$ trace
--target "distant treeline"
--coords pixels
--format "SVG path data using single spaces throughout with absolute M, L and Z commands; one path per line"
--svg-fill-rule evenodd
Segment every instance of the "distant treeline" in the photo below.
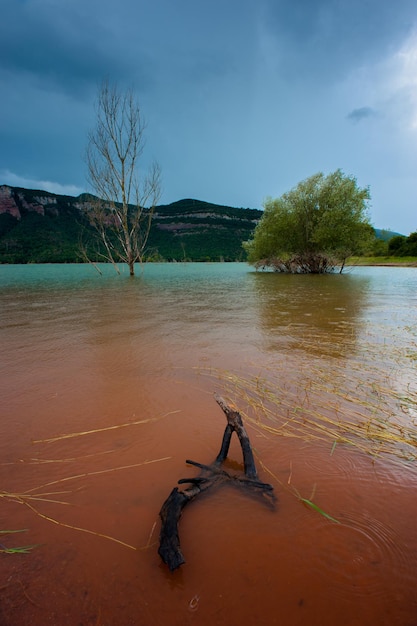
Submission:
M 393 237 L 389 240 L 387 245 L 388 249 L 388 254 L 392 256 L 406 257 L 410 256 L 417 257 L 417 232 L 413 232 L 407 237 L 399 235 Z

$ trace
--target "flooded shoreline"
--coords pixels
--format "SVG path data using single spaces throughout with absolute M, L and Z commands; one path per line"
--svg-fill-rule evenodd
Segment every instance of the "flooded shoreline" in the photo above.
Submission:
M 257 274 L 241 264 L 175 264 L 146 268 L 144 275 L 130 282 L 124 277 L 96 277 L 88 267 L 56 267 L 19 269 L 10 281 L 11 268 L 0 268 L 1 310 L 1 403 L 2 495 L 0 520 L 2 529 L 29 529 L 23 534 L 2 538 L 7 545 L 39 544 L 28 555 L 1 554 L 0 581 L 3 593 L 0 621 L 6 625 L 83 624 L 230 624 L 391 625 L 412 624 L 417 611 L 414 589 L 417 570 L 417 544 L 415 490 L 417 474 L 412 435 L 415 424 L 415 345 L 416 278 L 413 269 L 358 268 L 345 276 L 301 277 Z M 185 464 L 187 458 L 210 464 L 218 453 L 226 420 L 213 398 L 214 391 L 226 395 L 242 413 L 253 446 L 260 479 L 273 484 L 279 501 L 274 513 L 236 491 L 222 487 L 186 508 L 179 531 L 187 563 L 172 575 L 157 555 L 160 507 L 179 478 L 199 473 Z M 229 455 L 237 472 L 242 470 L 242 454 L 235 440 Z M 346 428 L 352 422 L 363 424 L 363 433 L 354 437 Z M 365 429 L 382 433 L 376 446 L 371 445 Z

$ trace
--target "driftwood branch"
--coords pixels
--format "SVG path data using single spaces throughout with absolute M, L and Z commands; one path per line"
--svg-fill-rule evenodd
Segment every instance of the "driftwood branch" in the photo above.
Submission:
M 187 464 L 200 468 L 200 475 L 193 478 L 184 478 L 179 480 L 177 484 L 189 484 L 190 486 L 180 492 L 176 486 L 163 504 L 159 514 L 161 519 L 160 544 L 158 552 L 171 571 L 176 569 L 185 562 L 181 549 L 178 528 L 178 524 L 184 507 L 201 493 L 217 485 L 227 482 L 247 489 L 250 493 L 261 497 L 269 506 L 274 507 L 276 499 L 271 485 L 259 480 L 250 441 L 242 421 L 241 415 L 236 411 L 230 408 L 222 398 L 216 394 L 215 399 L 226 415 L 227 421 L 219 453 L 211 466 L 187 459 Z M 242 449 L 244 468 L 244 474 L 231 474 L 220 467 L 227 457 L 233 432 L 237 435 Z

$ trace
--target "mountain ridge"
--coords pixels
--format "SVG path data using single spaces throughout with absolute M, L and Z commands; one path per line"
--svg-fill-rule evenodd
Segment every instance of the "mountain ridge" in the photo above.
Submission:
M 0 190 L 0 263 L 77 262 L 84 260 L 80 252 L 80 237 L 92 231 L 83 211 L 95 196 L 85 193 L 75 197 L 38 190 L 1 185 Z M 158 205 L 154 211 L 147 249 L 147 260 L 191 260 L 195 261 L 224 260 L 233 261 L 246 259 L 241 243 L 250 237 L 262 214 L 259 209 L 229 207 L 195 199 L 187 198 L 168 204 Z

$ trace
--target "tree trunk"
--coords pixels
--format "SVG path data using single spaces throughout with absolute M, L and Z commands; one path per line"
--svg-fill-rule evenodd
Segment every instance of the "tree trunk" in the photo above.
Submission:
M 269 506 L 274 508 L 276 499 L 271 485 L 259 481 L 250 441 L 239 413 L 230 408 L 220 396 L 215 395 L 215 399 L 226 415 L 227 421 L 219 454 L 211 465 L 205 465 L 188 459 L 186 463 L 200 468 L 201 472 L 198 477 L 179 479 L 178 484 L 188 483 L 191 485 L 181 492 L 175 487 L 163 504 L 159 514 L 161 519 L 160 544 L 158 553 L 172 572 L 185 562 L 181 549 L 178 528 L 178 524 L 184 507 L 201 493 L 221 483 L 227 483 L 247 489 Z M 242 450 L 244 466 L 244 474 L 231 474 L 222 469 L 221 464 L 226 460 L 233 432 L 237 434 Z

